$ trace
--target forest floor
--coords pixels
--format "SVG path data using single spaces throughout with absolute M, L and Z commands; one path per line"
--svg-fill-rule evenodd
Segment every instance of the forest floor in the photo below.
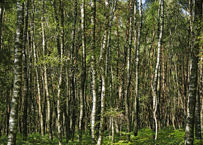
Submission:
M 144 128 L 144 129 L 139 130 L 138 136 L 135 137 L 135 136 L 131 134 L 131 140 L 129 143 L 127 140 L 126 133 L 122 131 L 122 136 L 119 135 L 121 134 L 115 134 L 115 138 L 114 143 L 111 142 L 111 136 L 109 136 L 107 130 L 104 134 L 104 137 L 103 144 L 106 145 L 112 144 L 118 145 L 125 145 L 129 144 L 136 145 L 154 145 L 155 143 L 153 139 L 152 138 L 152 133 L 151 129 Z M 183 145 L 184 143 L 184 131 L 185 130 L 181 129 L 174 130 L 170 127 L 171 128 L 165 128 L 158 131 L 158 138 L 156 142 L 156 145 Z M 27 141 L 23 141 L 23 136 L 20 134 L 17 135 L 17 141 L 16 145 L 20 145 L 24 144 L 31 145 L 57 145 L 58 141 L 57 137 L 54 137 L 53 141 L 49 140 L 48 135 L 47 133 L 43 138 L 39 133 L 35 133 L 28 136 Z M 90 145 L 91 143 L 91 136 L 89 135 L 83 135 L 82 143 L 79 143 L 85 145 Z M 5 136 L 0 138 L 0 145 L 6 145 L 7 143 L 7 137 Z M 68 145 L 79 145 L 77 138 L 77 133 L 75 136 L 75 140 L 73 141 L 69 141 Z M 203 141 L 198 140 L 194 140 L 194 145 L 202 145 Z M 64 137 L 64 139 L 64 144 L 67 144 L 65 143 L 66 141 Z

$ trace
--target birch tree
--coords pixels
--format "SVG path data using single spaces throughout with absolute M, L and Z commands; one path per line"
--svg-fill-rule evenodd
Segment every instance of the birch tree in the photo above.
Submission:
M 154 80 L 152 88 L 153 102 L 153 111 L 154 123 L 153 123 L 155 134 L 154 139 L 157 140 L 157 133 L 158 127 L 156 114 L 157 112 L 157 106 L 158 102 L 157 95 L 158 97 L 157 89 L 158 73 L 159 68 L 160 64 L 160 56 L 161 50 L 162 36 L 163 30 L 164 14 L 164 0 L 160 0 L 159 3 L 158 18 L 157 17 L 158 22 L 157 35 L 158 42 L 157 59 L 156 66 L 154 74 Z M 159 15 L 161 9 L 161 25 L 159 29 L 159 18 L 160 20 Z
M 194 47 L 196 48 L 194 48 L 196 52 L 193 53 L 197 53 L 194 55 L 198 55 L 196 54 L 200 53 L 200 43 L 199 45 L 200 41 L 200 38 L 199 38 L 201 30 L 202 14 L 203 2 L 200 0 L 196 0 L 195 3 L 195 19 L 194 23 L 195 21 L 196 35 L 196 40 L 195 38 L 196 43 Z M 198 81 L 196 85 L 197 86 L 196 89 L 197 89 L 196 91 L 196 95 L 195 112 L 195 133 L 196 139 L 201 139 L 201 123 L 200 114 L 201 110 L 200 101 L 200 93 L 198 92 L 198 88 L 201 87 L 201 86 L 198 87 Z M 197 81 L 200 80 L 200 74 L 199 76 L 197 75 Z M 197 73 L 198 73 L 198 68 L 196 69 Z M 199 59 L 199 57 L 196 58 Z M 198 65 L 197 63 L 197 68 L 198 66 Z
M 52 139 L 51 121 L 50 119 L 51 117 L 51 107 L 50 98 L 48 86 L 47 68 L 47 64 L 45 62 L 44 65 L 43 64 L 44 71 L 44 84 L 45 92 L 47 100 L 47 130 L 49 134 L 49 139 Z M 45 61 L 45 57 L 47 52 L 46 47 L 45 29 L 44 27 L 45 19 L 44 17 L 45 13 L 45 0 L 42 0 L 42 11 L 41 20 L 42 36 L 42 41 L 43 57 L 44 61 Z
M 85 0 L 82 0 L 81 7 L 81 22 L 82 38 L 82 69 L 81 80 L 80 97 L 80 109 L 79 126 L 79 142 L 81 142 L 82 134 L 82 129 L 83 113 L 84 104 L 85 88 L 86 72 L 86 47 L 85 30 Z
M 71 59 L 70 57 L 71 61 L 71 65 L 72 63 L 71 70 L 71 79 L 70 77 L 71 83 L 71 103 L 73 108 L 71 114 L 72 112 L 72 124 L 71 128 L 72 140 L 74 137 L 75 126 L 76 120 L 76 113 L 75 115 L 76 109 L 75 107 L 76 105 L 75 87 L 76 85 L 75 82 L 75 74 L 76 66 L 75 62 L 76 56 L 75 50 L 76 46 L 75 44 L 76 36 L 76 28 L 77 12 L 77 0 L 75 0 L 74 3 L 74 16 L 72 28 L 71 41 Z
M 33 16 L 35 16 L 34 12 L 36 11 L 33 11 L 32 17 L 31 32 L 32 45 L 34 57 L 34 62 L 36 77 L 37 85 L 38 101 L 39 99 L 38 103 L 39 109 L 40 127 L 40 130 L 43 137 L 44 133 L 44 124 L 43 120 L 42 107 L 42 99 L 40 87 L 40 84 L 39 80 L 40 82 L 39 78 L 40 80 L 39 73 L 39 69 L 37 63 L 37 53 L 35 43 L 35 22 L 34 24 L 35 17 Z M 35 10 L 35 7 L 34 0 L 32 2 L 32 6 L 33 10 Z
M 18 104 L 19 98 L 21 94 L 21 87 L 22 63 L 22 42 L 23 32 L 23 28 L 22 23 L 23 25 L 22 19 L 23 21 L 22 3 L 19 1 L 21 0 L 17 0 L 17 21 L 15 45 L 14 62 L 14 82 L 12 98 L 11 103 L 11 108 L 9 122 L 9 129 L 8 140 L 7 145 L 15 145 L 16 143 L 17 124 L 18 118 Z
M 23 134 L 26 138 L 27 136 L 27 111 L 28 95 L 28 76 L 29 78 L 27 67 L 27 57 L 26 48 L 27 34 L 28 24 L 28 20 L 29 4 L 29 0 L 27 0 L 25 8 L 25 24 L 24 31 L 23 40 L 22 49 L 23 61 L 23 65 L 24 81 L 24 106 L 23 121 Z
M 198 63 L 198 57 L 197 55 L 199 51 L 199 39 L 198 37 L 200 33 L 200 31 L 199 31 L 201 27 L 200 27 L 202 16 L 202 1 L 200 0 L 195 0 L 195 17 L 194 22 L 196 31 L 195 34 L 196 40 L 195 38 L 196 43 L 191 51 L 191 71 L 189 87 L 188 98 L 188 102 L 186 122 L 185 135 L 185 145 L 191 145 L 193 144 L 194 136 L 194 126 L 195 114 L 195 110 L 197 86 L 197 81 Z M 196 131 L 197 138 L 200 138 L 201 135 L 201 126 L 200 126 L 200 130 L 197 130 L 197 132 Z M 198 129 L 199 125 L 197 128 Z M 198 99 L 197 101 L 199 101 Z M 200 136 L 199 135 L 200 133 Z
M 63 0 L 58 1 L 60 2 L 59 5 L 60 5 L 59 9 L 60 9 L 61 20 L 60 33 L 61 37 L 60 42 L 61 46 L 60 44 L 60 51 L 58 52 L 59 54 L 59 79 L 58 86 L 57 103 L 57 119 L 58 123 L 57 128 L 58 126 L 58 131 L 59 145 L 63 145 L 62 136 L 62 113 L 61 106 L 62 106 L 61 104 L 63 88 L 63 60 L 64 44 L 64 22 L 63 5 Z
M 92 145 L 94 145 L 96 143 L 95 136 L 95 122 L 96 106 L 97 99 L 96 90 L 96 66 L 95 62 L 96 64 L 95 55 L 96 51 L 94 50 L 96 49 L 95 44 L 95 26 L 96 10 L 96 0 L 92 0 L 91 3 L 91 23 L 92 27 L 91 32 L 91 48 L 92 52 L 91 57 L 91 67 L 92 77 L 91 81 L 92 79 L 91 85 L 92 83 L 91 89 L 92 87 L 92 104 L 91 121 L 91 137 Z
M 129 96 L 130 80 L 130 70 L 131 54 L 132 41 L 133 25 L 133 16 L 134 4 L 134 0 L 130 0 L 132 1 L 129 1 L 131 6 L 130 7 L 130 20 L 129 25 L 130 23 L 129 36 L 129 45 L 127 51 L 127 57 L 126 72 L 127 78 L 126 83 L 125 98 L 125 111 L 127 118 L 127 134 L 128 132 L 127 138 L 129 142 L 130 140 L 130 119 L 129 104 Z
M 101 95 L 101 104 L 100 121 L 99 136 L 98 138 L 97 145 L 101 145 L 103 141 L 104 125 L 104 117 L 105 105 L 106 89 L 106 83 L 105 66 L 105 58 L 107 45 L 108 37 L 108 32 L 109 16 L 109 4 L 108 0 L 105 0 L 105 17 L 106 23 L 105 21 L 105 26 L 102 38 L 102 42 L 101 46 L 99 59 L 100 69 L 100 73 L 102 82 Z
M 142 27 L 142 2 L 143 1 L 139 0 L 139 12 L 140 20 L 139 24 L 138 39 L 138 43 L 136 49 L 135 48 L 136 54 L 136 58 L 135 65 L 136 69 L 135 72 L 136 73 L 135 76 L 136 74 L 135 82 L 136 80 L 135 85 L 135 120 L 134 127 L 135 125 L 134 131 L 134 135 L 137 136 L 138 132 L 138 118 L 139 102 L 139 60 L 140 44 L 141 31 Z M 136 46 L 136 41 L 135 44 Z M 134 11 L 136 11 L 135 9 Z M 136 10 L 136 7 L 135 8 Z M 136 13 L 135 14 L 136 16 Z M 135 33 L 136 35 L 136 32 Z

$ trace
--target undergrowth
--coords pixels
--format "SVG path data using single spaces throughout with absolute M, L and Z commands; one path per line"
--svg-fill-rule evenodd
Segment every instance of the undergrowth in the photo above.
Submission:
M 184 129 L 174 130 L 170 127 L 166 128 L 164 128 L 158 131 L 158 138 L 155 143 L 154 139 L 152 139 L 153 133 L 151 129 L 146 128 L 139 130 L 138 135 L 139 136 L 134 136 L 133 133 L 130 133 L 131 137 L 131 141 L 129 143 L 127 140 L 126 133 L 124 132 L 120 132 L 119 134 L 115 134 L 115 136 L 114 143 L 111 142 L 111 135 L 110 137 L 108 131 L 105 131 L 103 140 L 103 144 L 106 145 L 114 144 L 116 145 L 120 144 L 125 145 L 129 144 L 136 145 L 155 145 L 153 144 L 160 145 L 184 145 Z M 58 140 L 57 136 L 53 136 L 53 140 L 49 140 L 48 134 L 47 134 L 43 137 L 38 133 L 32 133 L 34 134 L 30 134 L 24 142 L 22 134 L 17 134 L 16 145 L 20 145 L 24 144 L 31 145 L 54 145 L 58 144 Z M 83 134 L 83 136 L 81 144 L 87 145 L 91 144 L 91 137 L 92 136 Z M 64 144 L 73 145 L 79 145 L 77 137 L 78 137 L 77 133 L 76 132 L 74 139 L 74 141 L 69 140 L 67 144 L 64 136 L 63 140 Z M 4 136 L 0 138 L 0 145 L 6 145 L 7 143 L 7 138 L 8 137 Z M 200 145 L 203 143 L 199 140 L 194 140 L 194 145 Z

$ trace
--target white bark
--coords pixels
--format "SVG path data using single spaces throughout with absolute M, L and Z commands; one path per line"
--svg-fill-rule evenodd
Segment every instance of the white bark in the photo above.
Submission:
M 81 22 L 82 38 L 82 69 L 81 80 L 80 97 L 80 108 L 79 125 L 79 142 L 81 142 L 82 134 L 82 128 L 83 114 L 84 98 L 85 92 L 85 88 L 86 72 L 86 50 L 85 33 L 85 0 L 82 0 L 81 9 Z
M 159 3 L 158 19 L 157 17 L 158 21 L 158 30 L 157 34 L 158 32 L 157 38 L 158 36 L 158 43 L 157 58 L 156 69 L 155 67 L 154 78 L 153 90 L 153 108 L 154 122 L 155 136 L 155 140 L 157 140 L 157 133 L 158 127 L 156 115 L 158 102 L 157 95 L 157 90 L 158 72 L 160 64 L 160 56 L 161 50 L 160 52 L 161 47 L 162 37 L 163 30 L 163 26 L 164 10 L 164 0 L 160 0 Z M 160 10 L 161 8 L 161 19 L 160 34 L 159 31 L 159 18 L 160 20 L 159 16 Z
M 16 143 L 17 124 L 18 118 L 18 101 L 21 94 L 21 87 L 22 63 L 22 36 L 23 30 L 22 23 L 23 25 L 22 19 L 23 21 L 22 14 L 22 5 L 20 1 L 21 0 L 17 0 L 17 20 L 16 37 L 15 44 L 14 63 L 14 82 L 12 98 L 10 106 L 11 106 L 9 122 L 9 129 L 8 140 L 7 145 L 15 145 Z
M 96 106 L 97 99 L 96 90 L 96 72 L 95 55 L 96 51 L 95 50 L 95 25 L 96 9 L 96 0 L 92 0 L 92 5 L 90 6 L 92 6 L 91 10 L 92 14 L 91 18 L 92 30 L 92 35 L 91 46 L 92 50 L 91 63 L 92 79 L 92 104 L 91 121 L 91 136 L 92 144 L 94 145 L 95 143 L 95 122 Z

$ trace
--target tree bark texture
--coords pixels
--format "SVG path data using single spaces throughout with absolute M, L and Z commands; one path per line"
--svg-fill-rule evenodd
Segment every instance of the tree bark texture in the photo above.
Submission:
M 22 63 L 22 44 L 23 30 L 22 23 L 23 25 L 22 19 L 23 21 L 22 14 L 23 14 L 22 10 L 22 5 L 20 1 L 21 0 L 17 0 L 17 20 L 16 37 L 15 44 L 14 63 L 14 82 L 12 98 L 11 103 L 11 108 L 9 122 L 9 126 L 8 143 L 6 144 L 11 145 L 15 145 L 16 143 L 17 124 L 18 118 L 18 101 L 21 94 L 21 87 Z
M 27 136 L 27 111 L 28 97 L 29 99 L 28 94 L 29 96 L 28 91 L 28 76 L 29 78 L 27 67 L 27 57 L 26 48 L 27 34 L 28 24 L 28 20 L 29 4 L 29 0 L 27 0 L 26 6 L 25 6 L 26 11 L 25 16 L 25 25 L 24 29 L 23 42 L 22 48 L 23 62 L 24 80 L 24 106 L 23 121 L 23 134 L 26 138 Z
M 80 109 L 79 126 L 79 142 L 81 142 L 82 136 L 82 127 L 83 121 L 82 123 L 83 119 L 84 104 L 85 92 L 85 88 L 86 72 L 86 47 L 85 30 L 85 0 L 82 0 L 81 7 L 81 22 L 82 38 L 82 69 L 81 80 L 80 97 Z
M 191 70 L 189 87 L 188 98 L 187 116 L 186 120 L 185 137 L 185 145 L 193 145 L 194 135 L 194 129 L 195 113 L 195 107 L 196 101 L 200 101 L 198 100 L 196 100 L 197 86 L 197 82 L 198 74 L 197 76 L 198 70 L 198 57 L 197 55 L 199 51 L 199 40 L 198 36 L 200 35 L 200 27 L 202 16 L 202 1 L 200 0 L 196 0 L 195 3 L 195 17 L 194 22 L 196 31 L 195 35 L 196 39 L 196 43 L 191 51 Z M 198 116 L 196 119 L 197 119 L 195 123 L 196 123 L 197 130 L 196 133 L 195 132 L 197 138 L 200 139 L 201 133 L 201 126 L 198 118 L 200 117 L 198 112 Z M 198 109 L 196 111 L 199 111 Z
M 91 22 L 92 28 L 91 47 L 92 52 L 91 59 L 91 68 L 92 74 L 91 72 L 92 76 L 91 81 L 92 81 L 91 83 L 92 87 L 91 85 L 92 93 L 92 104 L 91 121 L 91 137 L 92 145 L 96 144 L 95 135 L 95 119 L 97 102 L 96 87 L 96 64 L 95 55 L 96 51 L 95 48 L 96 50 L 95 43 L 95 26 L 96 10 L 96 0 L 92 0 L 91 9 Z
M 135 84 L 135 119 L 134 128 L 135 126 L 134 131 L 134 135 L 137 136 L 138 134 L 138 119 L 139 103 L 139 61 L 140 45 L 141 30 L 142 28 L 142 1 L 140 0 L 139 3 L 139 12 L 140 20 L 138 34 L 138 43 L 136 49 L 136 56 L 135 65 L 136 69 L 135 71 L 136 75 Z M 134 11 L 136 11 L 135 9 Z

